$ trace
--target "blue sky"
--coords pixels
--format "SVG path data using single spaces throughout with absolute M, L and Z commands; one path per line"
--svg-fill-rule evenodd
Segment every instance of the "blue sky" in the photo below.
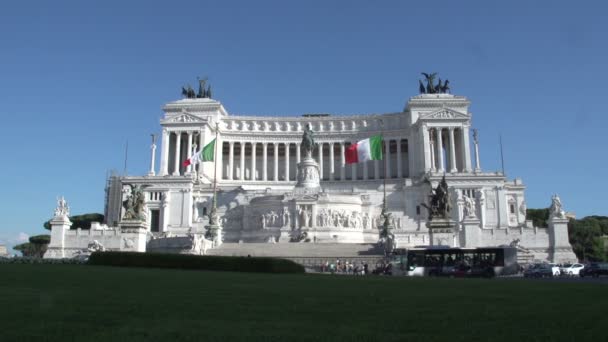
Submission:
M 129 141 L 129 174 L 145 174 L 149 161 L 149 133 L 160 133 L 161 105 L 179 98 L 181 85 L 196 82 L 196 76 L 208 75 L 215 97 L 233 114 L 295 115 L 312 112 L 340 114 L 392 112 L 402 110 L 408 98 L 417 94 L 419 72 L 438 72 L 443 79 L 450 79 L 453 93 L 466 96 L 472 101 L 473 125 L 480 131 L 482 167 L 487 171 L 500 170 L 499 137 L 502 133 L 507 176 L 522 178 L 527 186 L 527 201 L 530 208 L 549 206 L 551 193 L 559 193 L 566 209 L 581 217 L 593 214 L 606 215 L 606 131 L 608 120 L 604 102 L 608 79 L 605 12 L 608 6 L 601 2 L 542 1 L 448 1 L 418 2 L 408 1 L 181 1 L 11 1 L 0 4 L 0 112 L 2 116 L 0 190 L 0 243 L 14 244 L 27 236 L 46 232 L 41 223 L 51 217 L 57 196 L 65 195 L 74 214 L 103 211 L 105 177 L 109 169 L 123 170 L 125 141 Z

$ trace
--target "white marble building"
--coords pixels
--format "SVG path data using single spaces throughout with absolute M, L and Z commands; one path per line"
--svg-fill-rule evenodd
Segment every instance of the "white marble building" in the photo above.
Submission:
M 558 261 L 575 259 L 568 241 L 566 220 L 556 216 L 549 228 L 534 227 L 525 218 L 525 187 L 520 179 L 508 180 L 501 173 L 481 171 L 477 134 L 473 134 L 469 99 L 449 94 L 422 94 L 409 99 L 403 111 L 387 114 L 274 116 L 229 114 L 220 102 L 208 98 L 179 100 L 164 105 L 159 170 L 155 166 L 156 145 L 152 144 L 150 169 L 148 175 L 111 178 L 108 182 L 105 213 L 108 226 L 115 227 L 121 221 L 122 203 L 127 185 L 142 185 L 146 194 L 148 228 L 153 235 L 184 235 L 205 230 L 212 201 L 214 175 L 217 175 L 219 213 L 223 227 L 223 241 L 227 243 L 293 242 L 312 243 L 376 243 L 379 239 L 380 213 L 385 189 L 388 209 L 392 216 L 394 240 L 398 247 L 422 245 L 445 245 L 467 247 L 508 245 L 516 241 L 522 249 L 537 259 Z M 451 196 L 453 228 L 436 232 L 427 228 L 428 213 L 422 203 L 428 203 L 430 191 L 429 180 L 434 188 L 445 174 Z M 313 155 L 318 164 L 320 185 L 318 189 L 302 191 L 295 188 L 298 164 L 302 159 L 300 145 L 305 125 L 310 123 L 318 146 Z M 384 135 L 384 160 L 345 165 L 344 150 L 352 143 L 377 134 Z M 214 140 L 216 123 L 219 129 L 218 136 L 217 161 L 183 167 L 182 162 L 196 150 Z

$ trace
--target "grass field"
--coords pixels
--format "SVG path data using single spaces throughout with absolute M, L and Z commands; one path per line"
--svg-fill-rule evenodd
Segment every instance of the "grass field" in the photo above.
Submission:
M 466 279 L 419 279 L 314 275 L 286 275 L 123 268 L 77 265 L 9 265 L 0 265 L 0 341 L 322 341 L 606 341 L 608 334 L 608 286 L 601 284 L 569 283 L 550 283 L 541 281 Z

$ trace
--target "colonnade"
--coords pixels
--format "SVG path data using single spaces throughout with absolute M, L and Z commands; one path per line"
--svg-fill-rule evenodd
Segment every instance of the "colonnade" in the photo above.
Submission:
M 222 179 L 226 180 L 253 181 L 271 181 L 275 182 L 296 180 L 297 165 L 301 160 L 301 142 L 250 142 L 225 139 L 222 147 L 224 164 L 222 168 Z M 405 177 L 409 175 L 407 159 L 407 140 L 400 138 L 385 138 L 384 143 L 384 160 L 346 165 L 344 153 L 348 146 L 357 141 L 345 142 L 319 142 L 313 156 L 319 165 L 321 179 L 328 181 L 383 179 L 385 174 L 384 169 L 389 170 L 386 174 L 387 179 Z
M 430 170 L 433 172 L 471 172 L 471 161 L 469 147 L 469 129 L 467 125 L 462 127 L 427 127 L 430 147 Z
M 182 175 L 186 173 L 194 172 L 198 169 L 199 165 L 194 165 L 192 164 L 185 167 L 181 164 L 187 159 L 190 158 L 195 147 L 197 151 L 200 151 L 202 145 L 202 135 L 197 131 L 179 131 L 171 132 L 163 129 L 162 142 L 162 151 L 160 175 Z

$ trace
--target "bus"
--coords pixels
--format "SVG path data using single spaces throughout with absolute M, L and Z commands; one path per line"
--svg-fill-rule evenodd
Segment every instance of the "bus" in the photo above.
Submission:
M 502 275 L 516 274 L 519 270 L 516 248 L 510 247 L 453 248 L 446 246 L 421 246 L 407 249 L 395 249 L 390 257 L 391 268 L 394 275 L 420 276 L 476 277 L 491 277 Z

